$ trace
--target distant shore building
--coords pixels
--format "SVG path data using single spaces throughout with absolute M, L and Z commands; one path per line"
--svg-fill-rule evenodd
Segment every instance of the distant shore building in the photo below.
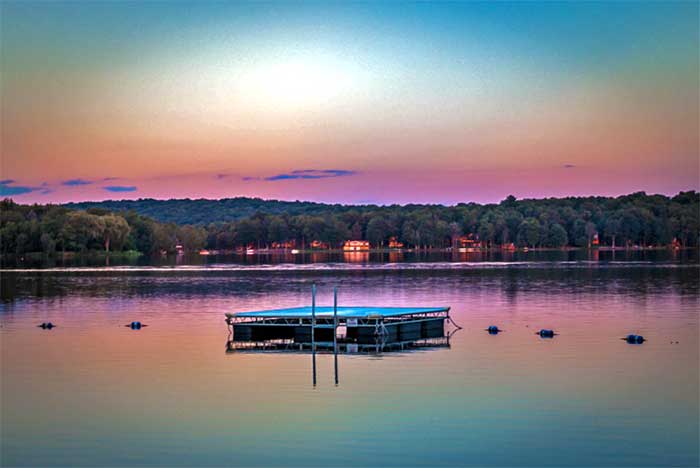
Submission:
M 327 249 L 329 248 L 328 244 L 318 240 L 313 240 L 310 245 L 311 248 L 314 249 Z
M 592 245 L 595 246 L 599 246 L 600 243 L 598 233 L 595 233 L 592 240 Z
M 343 247 L 343 251 L 348 252 L 365 252 L 369 251 L 370 247 L 369 241 L 357 240 L 349 240 L 344 243 Z
M 459 245 L 461 249 L 477 249 L 481 247 L 481 243 L 477 236 L 473 234 L 467 234 L 469 235 L 459 237 Z
M 291 249 L 295 248 L 295 242 L 293 241 L 285 241 L 283 242 L 272 242 L 271 246 L 272 246 L 273 249 Z
M 400 249 L 404 247 L 404 243 L 397 240 L 397 237 L 393 236 L 394 237 L 390 237 L 389 241 L 388 246 L 391 249 Z

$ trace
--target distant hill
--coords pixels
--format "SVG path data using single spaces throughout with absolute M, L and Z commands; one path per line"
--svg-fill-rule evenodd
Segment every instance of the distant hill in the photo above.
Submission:
M 569 247 L 590 248 L 596 245 L 614 248 L 698 247 L 700 243 L 700 193 L 688 190 L 671 197 L 638 192 L 618 197 L 573 197 L 517 200 L 513 195 L 496 204 L 461 203 L 453 206 L 414 204 L 399 206 L 349 205 L 263 200 L 258 198 L 139 200 L 72 203 L 64 206 L 50 205 L 20 205 L 8 199 L 0 200 L 0 256 L 39 252 L 51 254 L 61 251 L 75 252 L 132 250 L 145 253 L 175 252 L 180 244 L 189 252 L 201 249 L 230 250 L 249 247 L 304 246 L 314 241 L 337 248 L 348 239 L 369 241 L 372 246 L 388 246 L 392 242 L 418 248 L 454 248 L 458 242 L 466 248 L 475 244 L 482 248 L 558 248 Z
M 258 212 L 269 214 L 287 214 L 291 215 L 312 214 L 316 215 L 322 212 L 331 211 L 337 212 L 353 208 L 346 206 L 300 201 L 265 200 L 258 198 L 237 197 L 217 200 L 203 199 L 181 199 L 159 200 L 154 199 L 122 200 L 112 200 L 96 202 L 88 202 L 68 203 L 64 205 L 69 208 L 84 210 L 95 207 L 117 212 L 133 210 L 138 213 L 152 218 L 161 222 L 173 222 L 179 224 L 199 224 L 204 225 L 214 222 L 229 222 L 248 217 Z

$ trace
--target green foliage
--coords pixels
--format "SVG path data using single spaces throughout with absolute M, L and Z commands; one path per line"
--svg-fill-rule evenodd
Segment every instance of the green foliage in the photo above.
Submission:
M 187 251 L 201 249 L 206 243 L 207 232 L 203 227 L 194 226 L 163 225 L 132 211 L 124 213 L 113 213 L 103 208 L 92 208 L 86 211 L 72 210 L 57 205 L 19 205 L 7 199 L 0 202 L 0 253 L 5 254 L 23 254 L 33 252 L 42 252 L 51 256 L 58 250 L 65 252 L 80 252 L 102 250 L 106 252 L 115 251 L 137 251 L 143 253 L 152 253 L 162 251 L 173 252 L 177 243 L 182 243 Z
M 547 246 L 552 247 L 565 247 L 568 243 L 568 236 L 566 231 L 559 223 L 554 223 L 550 225 L 548 233 L 546 242 Z
M 680 193 L 672 198 L 640 192 L 615 198 L 603 197 L 571 197 L 558 199 L 522 200 L 509 197 L 499 204 L 480 205 L 472 203 L 448 207 L 440 205 L 343 206 L 303 202 L 285 202 L 243 198 L 220 200 L 147 200 L 98 202 L 67 205 L 19 205 L 7 199 L 0 202 L 0 253 L 5 254 L 21 254 L 29 252 L 104 250 L 114 251 L 135 250 L 143 253 L 174 252 L 178 244 L 191 252 L 203 248 L 228 250 L 250 246 L 265 247 L 273 243 L 292 242 L 299 247 L 308 246 L 314 239 L 338 248 L 346 239 L 368 239 L 373 246 L 383 246 L 392 236 L 410 247 L 448 247 L 456 244 L 460 235 L 473 235 L 489 246 L 514 242 L 521 246 L 555 248 L 569 245 L 588 247 L 597 234 L 602 245 L 668 245 L 675 239 L 683 246 L 697 246 L 700 235 L 700 195 L 694 191 Z
M 71 209 L 85 210 L 95 208 L 103 209 L 109 212 L 119 212 L 132 210 L 142 215 L 163 223 L 190 224 L 206 225 L 215 222 L 229 222 L 252 217 L 259 212 L 264 212 L 268 214 L 282 214 L 299 215 L 303 214 L 316 215 L 332 206 L 317 203 L 307 202 L 268 201 L 257 198 L 248 198 L 241 197 L 235 198 L 216 200 L 199 199 L 195 200 L 187 199 L 156 200 L 150 199 L 70 203 L 65 206 Z M 336 209 L 342 207 L 335 205 Z
M 520 225 L 518 229 L 517 241 L 518 245 L 525 247 L 525 246 L 536 247 L 543 239 L 543 229 L 539 221 L 536 218 L 530 217 L 524 220 Z

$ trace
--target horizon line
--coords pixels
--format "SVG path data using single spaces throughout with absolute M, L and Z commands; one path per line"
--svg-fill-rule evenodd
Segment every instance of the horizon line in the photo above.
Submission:
M 649 193 L 644 190 L 640 190 L 616 195 L 575 195 L 540 197 L 531 197 L 519 198 L 511 194 L 507 195 L 497 202 L 482 203 L 474 201 L 461 201 L 453 204 L 443 203 L 416 202 L 400 203 L 365 203 L 343 202 L 331 202 L 295 199 L 281 199 L 246 196 L 239 196 L 216 198 L 207 198 L 203 197 L 195 198 L 188 197 L 176 198 L 162 198 L 148 197 L 113 199 L 72 201 L 67 202 L 27 203 L 19 202 L 12 197 L 3 197 L 2 200 L 9 200 L 16 204 L 29 206 L 34 205 L 53 205 L 62 206 L 86 203 L 135 202 L 140 201 L 158 201 L 162 202 L 173 201 L 218 201 L 242 199 L 253 200 L 260 200 L 266 202 L 299 203 L 307 203 L 331 206 L 335 205 L 348 206 L 381 206 L 379 207 L 417 205 L 450 207 L 464 204 L 489 205 L 498 205 L 512 196 L 518 201 L 558 200 L 571 199 L 602 198 L 612 199 L 639 194 L 644 194 L 648 196 L 660 196 L 671 198 L 683 193 L 697 193 L 698 189 L 693 188 L 686 190 L 680 190 L 674 194 L 656 193 Z

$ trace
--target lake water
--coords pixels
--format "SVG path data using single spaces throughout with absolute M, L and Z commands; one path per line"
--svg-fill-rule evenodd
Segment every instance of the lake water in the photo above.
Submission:
M 678 258 L 666 253 L 650 259 L 643 256 L 593 259 L 531 257 L 469 261 L 428 261 L 390 262 L 382 258 L 360 263 L 242 264 L 208 262 L 167 268 L 147 266 L 3 270 L 0 312 L 2 362 L 1 465 L 330 465 L 655 466 L 697 466 L 699 462 L 698 311 L 700 305 L 699 268 L 695 252 Z M 338 286 L 340 305 L 450 306 L 453 319 L 463 328 L 452 335 L 449 347 L 399 353 L 339 355 L 339 385 L 334 384 L 333 355 L 317 356 L 317 385 L 313 387 L 311 354 L 225 352 L 228 335 L 223 313 L 309 304 L 311 284 L 319 288 L 318 304 L 331 305 L 333 286 Z M 633 346 L 619 339 L 630 333 L 642 333 L 649 341 Z M 534 335 L 541 328 L 553 328 L 560 334 L 550 340 Z M 124 326 L 135 319 L 149 325 L 138 332 Z M 494 323 L 506 331 L 493 337 L 483 330 Z M 59 327 L 45 331 L 35 325 L 49 320 Z

